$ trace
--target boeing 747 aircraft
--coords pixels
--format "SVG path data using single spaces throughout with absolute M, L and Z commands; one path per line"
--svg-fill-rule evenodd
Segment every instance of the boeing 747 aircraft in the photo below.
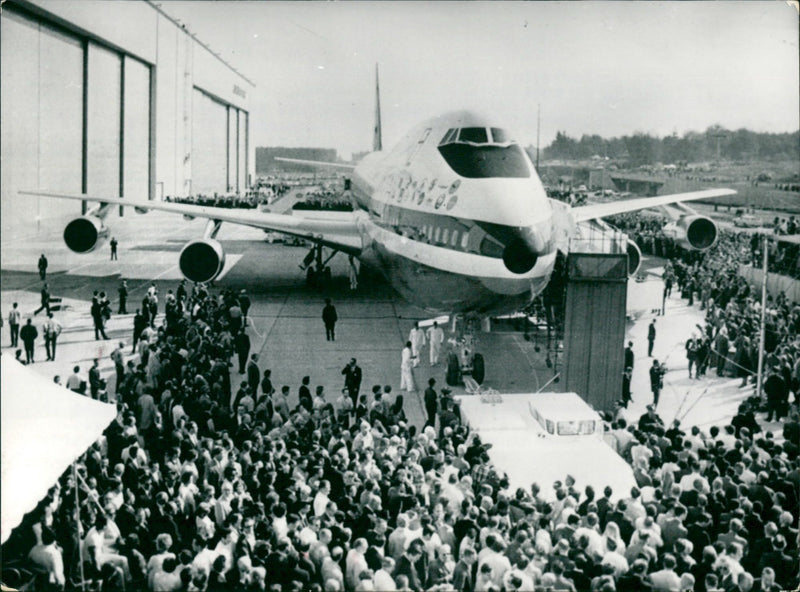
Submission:
M 511 131 L 490 117 L 464 111 L 445 114 L 418 125 L 390 151 L 381 150 L 380 106 L 376 107 L 374 150 L 356 166 L 327 164 L 351 169 L 353 211 L 347 220 L 308 219 L 299 216 L 261 212 L 33 190 L 19 193 L 94 202 L 94 207 L 65 226 L 64 238 L 68 248 L 81 253 L 92 251 L 109 233 L 103 222 L 112 205 L 133 206 L 139 211 L 159 210 L 210 221 L 203 236 L 186 243 L 179 257 L 180 271 L 191 281 L 208 282 L 219 276 L 224 266 L 224 248 L 215 238 L 221 223 L 233 223 L 296 236 L 312 242 L 320 253 L 323 246 L 357 257 L 365 264 L 380 270 L 397 292 L 410 302 L 434 313 L 501 314 L 520 310 L 547 286 L 559 251 L 566 254 L 576 242 L 629 253 L 629 273 L 634 273 L 640 257 L 636 245 L 602 221 L 603 216 L 662 206 L 672 219 L 666 230 L 686 248 L 706 249 L 716 241 L 717 229 L 712 220 L 692 210 L 681 202 L 735 194 L 731 189 L 718 189 L 573 207 L 548 198 L 532 162 Z M 607 240 L 587 240 L 600 235 Z

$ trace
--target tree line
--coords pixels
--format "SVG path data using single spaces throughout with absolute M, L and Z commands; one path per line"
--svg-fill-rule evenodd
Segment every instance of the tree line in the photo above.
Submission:
M 542 150 L 542 157 L 546 159 L 589 159 L 596 156 L 625 161 L 632 166 L 651 165 L 657 163 L 672 164 L 723 160 L 743 161 L 750 160 L 788 161 L 800 159 L 800 131 L 789 133 L 767 133 L 755 132 L 745 129 L 731 130 L 715 125 L 702 132 L 691 131 L 679 136 L 675 134 L 663 138 L 642 133 L 611 138 L 585 134 L 579 139 L 572 138 L 562 131 L 558 132 L 553 142 Z

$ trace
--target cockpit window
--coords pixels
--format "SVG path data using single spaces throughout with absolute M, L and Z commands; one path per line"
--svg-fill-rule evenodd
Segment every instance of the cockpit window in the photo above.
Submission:
M 449 129 L 439 144 L 438 150 L 448 164 L 457 174 L 467 178 L 491 178 L 495 177 L 516 178 L 530 178 L 530 169 L 525 155 L 519 145 L 513 142 L 507 131 L 501 128 L 468 127 Z
M 459 175 L 466 178 L 530 178 L 530 171 L 525 154 L 518 144 L 503 145 L 485 144 L 479 146 L 457 142 L 439 146 L 438 150 L 450 167 Z
M 507 143 L 512 141 L 510 136 L 506 130 L 499 128 L 491 128 L 492 138 L 493 143 Z
M 441 140 L 440 145 L 441 145 L 454 141 L 457 135 L 458 129 L 450 129 L 445 135 L 443 139 Z
M 473 127 L 471 128 L 462 128 L 459 133 L 458 142 L 467 142 L 481 144 L 488 143 L 487 128 L 477 127 Z

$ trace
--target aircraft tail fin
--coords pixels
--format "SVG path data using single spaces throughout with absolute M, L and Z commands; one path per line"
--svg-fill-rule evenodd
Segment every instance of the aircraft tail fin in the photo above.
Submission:
M 380 106 L 379 76 L 377 62 L 376 64 L 375 71 L 376 86 L 375 121 L 373 143 L 373 151 L 381 151 L 382 149 L 381 111 Z

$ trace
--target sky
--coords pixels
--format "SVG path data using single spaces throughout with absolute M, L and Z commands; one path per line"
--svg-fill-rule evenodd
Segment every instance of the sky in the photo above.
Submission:
M 795 5 L 779 1 L 701 2 L 376 2 L 164 1 L 161 6 L 253 82 L 250 133 L 255 146 L 335 147 L 343 157 L 371 148 L 374 105 L 374 68 L 379 63 L 384 148 L 399 140 L 411 127 L 428 118 L 453 110 L 472 109 L 488 114 L 510 130 L 523 145 L 537 144 L 537 105 L 541 113 L 541 147 L 550 143 L 558 130 L 577 138 L 584 134 L 615 136 L 644 132 L 659 135 L 703 130 L 711 124 L 769 132 L 796 131 L 800 126 L 798 15 Z

